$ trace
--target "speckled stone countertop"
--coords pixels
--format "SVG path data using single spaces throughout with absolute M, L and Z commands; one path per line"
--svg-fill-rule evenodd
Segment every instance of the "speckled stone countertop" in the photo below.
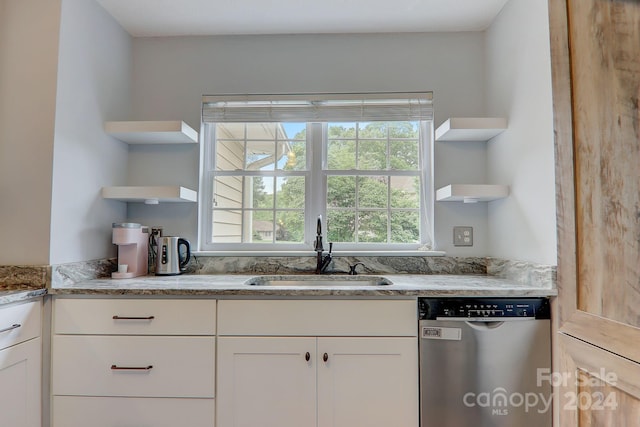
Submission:
M 4 290 L 0 291 L 0 306 L 13 303 L 25 301 L 35 298 L 41 297 L 47 294 L 47 290 L 43 288 L 41 289 L 17 290 Z
M 261 275 L 191 275 L 169 276 L 146 276 L 130 279 L 98 279 L 69 284 L 59 284 L 51 287 L 48 293 L 56 295 L 133 295 L 160 296 L 165 295 L 184 296 L 233 297 L 242 296 L 265 297 L 284 296 L 288 297 L 330 296 L 347 297 L 399 297 L 432 296 L 483 296 L 528 297 L 553 296 L 557 294 L 556 289 L 523 285 L 509 280 L 490 276 L 472 275 L 425 275 L 398 274 L 394 275 L 375 275 L 393 282 L 389 285 L 371 285 L 354 282 L 352 286 L 344 281 L 361 279 L 368 276 L 327 275 L 317 276 L 327 280 L 339 280 L 339 284 L 332 286 L 328 284 L 293 286 L 250 285 L 253 279 Z M 290 278 L 291 276 L 271 276 L 271 278 Z

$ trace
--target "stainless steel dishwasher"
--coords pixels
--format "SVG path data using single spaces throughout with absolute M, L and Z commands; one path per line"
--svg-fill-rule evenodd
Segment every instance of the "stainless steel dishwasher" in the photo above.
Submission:
M 544 298 L 419 298 L 420 364 L 420 406 L 421 427 L 548 427 L 552 422 L 550 373 L 551 365 L 549 301 Z

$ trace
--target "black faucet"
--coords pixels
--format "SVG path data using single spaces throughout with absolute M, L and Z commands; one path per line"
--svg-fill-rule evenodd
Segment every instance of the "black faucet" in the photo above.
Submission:
M 329 244 L 329 251 L 327 255 L 324 255 L 324 249 L 322 239 L 322 217 L 323 216 L 319 215 L 317 221 L 317 234 L 315 242 L 314 249 L 317 254 L 317 265 L 315 273 L 320 274 L 324 273 L 326 269 L 332 261 L 332 248 L 333 244 L 331 241 Z
M 356 275 L 358 274 L 356 270 L 356 268 L 360 265 L 362 265 L 364 268 L 364 264 L 361 262 L 357 262 L 353 265 L 349 265 L 349 275 Z

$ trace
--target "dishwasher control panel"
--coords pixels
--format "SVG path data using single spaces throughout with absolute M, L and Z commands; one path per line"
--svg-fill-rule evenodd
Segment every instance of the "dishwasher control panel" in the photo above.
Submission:
M 550 319 L 550 313 L 549 302 L 547 298 L 419 298 L 419 316 L 420 320 L 451 319 L 485 319 L 498 320 L 502 318 L 517 318 Z

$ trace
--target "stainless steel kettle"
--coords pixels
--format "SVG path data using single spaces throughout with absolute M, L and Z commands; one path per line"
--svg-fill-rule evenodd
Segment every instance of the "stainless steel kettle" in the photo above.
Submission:
M 190 245 L 189 241 L 180 237 L 162 236 L 157 238 L 156 243 L 156 275 L 177 275 L 182 273 L 186 268 L 191 256 L 190 249 Z M 180 251 L 180 246 L 185 247 L 184 256 Z

